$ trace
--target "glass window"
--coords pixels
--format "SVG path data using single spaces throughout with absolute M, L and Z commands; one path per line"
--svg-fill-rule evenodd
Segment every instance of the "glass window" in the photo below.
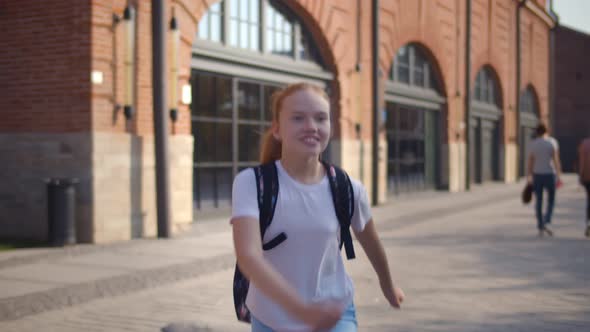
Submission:
M 522 112 L 532 114 L 537 116 L 538 114 L 537 104 L 535 100 L 535 96 L 533 91 L 531 87 L 527 87 L 522 93 L 521 95 L 520 102 L 520 112 Z
M 231 19 L 230 22 L 229 45 L 233 47 L 238 47 L 238 39 L 239 35 L 238 22 L 237 20 Z
M 283 8 L 273 1 L 269 0 L 260 2 L 264 0 L 223 0 L 212 5 L 199 22 L 197 37 L 201 39 L 224 43 L 229 46 L 258 52 L 269 53 L 294 58 L 295 50 L 299 48 L 299 60 L 315 62 L 321 65 L 319 54 L 308 33 L 298 21 L 291 15 L 286 13 Z M 266 26 L 261 25 L 261 14 L 265 16 Z M 227 6 L 228 13 L 224 16 L 225 1 L 229 2 Z M 296 31 L 301 30 L 299 40 L 295 39 Z M 265 49 L 261 50 L 262 38 L 265 38 Z M 261 10 L 263 2 L 265 4 L 263 13 Z M 228 31 L 223 31 L 227 23 Z
M 238 146 L 239 144 L 238 152 L 239 156 L 238 160 L 241 162 L 255 162 L 259 160 L 260 146 L 261 137 L 263 133 L 260 124 L 251 125 L 253 124 L 240 124 L 238 128 Z
M 248 14 L 249 9 L 248 6 L 249 0 L 240 0 L 239 3 L 240 3 L 239 16 L 240 20 L 243 21 L 247 21 L 249 18 L 249 12 Z
M 421 190 L 435 187 L 435 168 L 431 167 L 427 170 L 426 165 L 427 157 L 432 164 L 435 157 L 436 135 L 432 131 L 426 132 L 426 118 L 434 119 L 434 112 L 412 107 L 406 107 L 392 103 L 386 103 L 387 114 L 386 123 L 386 128 L 388 144 L 388 192 L 396 194 L 402 192 Z M 429 128 L 437 125 L 432 122 Z
M 475 100 L 485 103 L 495 105 L 499 105 L 497 95 L 497 87 L 498 85 L 494 78 L 493 74 L 489 68 L 483 67 L 478 73 L 476 77 L 475 84 L 473 91 L 473 96 Z
M 404 46 L 399 49 L 396 56 L 396 62 L 399 64 L 404 64 L 408 66 L 409 66 L 410 62 L 409 57 L 408 47 L 406 46 Z
M 261 120 L 262 115 L 261 113 L 262 111 L 260 105 L 260 85 L 250 83 L 240 82 L 238 86 L 238 115 L 239 119 Z
M 209 9 L 203 16 L 200 21 L 198 27 L 198 38 L 217 42 L 221 42 L 223 33 L 223 7 L 221 3 L 214 3 Z
M 198 28 L 198 37 L 202 39 L 208 39 L 209 33 L 209 17 L 210 17 L 209 13 L 206 13 L 202 18 L 199 23 Z
M 240 30 L 239 47 L 242 48 L 248 48 L 248 34 L 249 32 L 247 23 L 242 21 L 240 24 L 240 27 L 239 32 Z
M 260 23 L 259 22 L 259 7 L 260 5 L 258 0 L 250 0 L 250 17 L 252 22 Z
M 264 102 L 265 106 L 264 113 L 264 120 L 269 122 L 272 121 L 272 117 L 271 110 L 272 112 L 271 98 L 274 92 L 275 92 L 281 88 L 274 86 L 265 86 L 264 89 Z
M 232 134 L 232 124 L 213 121 L 195 121 L 192 126 L 192 131 L 195 141 L 195 163 L 210 162 L 232 162 L 232 156 L 231 142 Z M 223 148 L 215 148 L 217 147 L 225 147 Z
M 294 24 L 289 20 L 287 16 L 269 5 L 266 11 L 266 18 L 267 24 L 266 29 L 267 47 L 266 51 L 270 53 L 279 55 L 292 56 L 294 55 L 293 50 Z M 304 47 L 308 47 L 308 45 L 304 45 Z
M 238 18 L 238 7 L 239 5 L 238 0 L 230 0 L 229 2 L 229 6 L 230 18 Z
M 400 48 L 396 54 L 390 75 L 390 79 L 402 83 L 422 88 L 431 89 L 436 90 L 438 86 L 431 70 L 432 66 L 430 66 L 427 58 L 420 48 L 415 45 L 410 44 Z
M 211 15 L 210 20 L 211 18 L 211 26 L 212 28 L 210 32 L 210 39 L 215 42 L 220 42 L 221 40 L 221 17 L 218 15 Z

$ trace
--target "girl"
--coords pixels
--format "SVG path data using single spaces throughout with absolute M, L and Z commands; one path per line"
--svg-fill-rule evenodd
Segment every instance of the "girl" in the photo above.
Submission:
M 232 218 L 234 244 L 238 265 L 250 282 L 246 303 L 251 313 L 252 332 L 285 331 L 356 331 L 357 326 L 351 278 L 345 272 L 339 249 L 339 223 L 335 214 L 327 176 L 319 157 L 327 146 L 331 133 L 329 99 L 322 89 L 306 83 L 299 83 L 287 87 L 272 96 L 271 106 L 273 118 L 271 127 L 265 136 L 261 153 L 261 163 L 274 162 L 278 171 L 279 191 L 273 219 L 265 234 L 265 243 L 281 232 L 288 234 L 288 239 L 272 250 L 263 251 L 260 235 L 259 213 L 254 172 L 250 169 L 244 170 L 237 175 L 233 183 Z M 384 296 L 393 308 L 399 308 L 404 296 L 403 291 L 393 285 L 385 253 L 377 234 L 371 215 L 366 191 L 358 181 L 352 180 L 355 204 L 351 227 L 377 273 Z

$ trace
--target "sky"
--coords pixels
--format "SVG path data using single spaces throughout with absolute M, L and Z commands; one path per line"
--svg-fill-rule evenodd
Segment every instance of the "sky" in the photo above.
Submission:
M 580 31 L 590 34 L 590 0 L 553 0 L 554 11 L 558 14 L 559 18 L 560 24 L 574 29 Z

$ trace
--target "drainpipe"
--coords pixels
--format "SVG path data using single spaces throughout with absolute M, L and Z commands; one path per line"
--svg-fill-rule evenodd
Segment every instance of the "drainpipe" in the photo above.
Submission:
M 159 238 L 167 238 L 171 236 L 170 217 L 170 211 L 168 165 L 168 123 L 166 113 L 167 106 L 166 95 L 166 60 L 165 37 L 166 28 L 165 15 L 163 4 L 164 0 L 152 0 L 152 27 L 153 73 L 152 77 L 153 95 L 153 114 L 155 138 L 156 183 L 157 217 L 157 234 Z
M 550 126 L 554 137 L 557 136 L 556 126 L 555 119 L 556 103 L 555 92 L 555 56 L 556 30 L 559 24 L 559 17 L 554 10 L 553 5 L 553 0 L 550 0 L 550 6 L 549 13 L 551 17 L 555 20 L 555 25 L 551 28 L 550 33 L 549 72 L 549 102 Z
M 380 87 L 379 80 L 379 0 L 373 0 L 372 3 L 372 15 L 373 19 L 372 34 L 372 80 L 373 86 L 372 97 L 373 107 L 372 136 L 372 205 L 378 205 L 378 175 L 379 153 L 379 126 L 380 108 L 379 91 Z
M 465 41 L 466 45 L 465 52 L 465 124 L 466 122 L 465 129 L 466 130 L 465 139 L 466 144 L 465 151 L 466 160 L 465 161 L 466 168 L 465 177 L 465 186 L 466 190 L 470 190 L 471 173 L 470 160 L 471 156 L 470 149 L 471 139 L 470 141 L 471 113 L 470 107 L 471 101 L 471 8 L 472 2 L 471 0 L 467 0 L 466 7 L 466 32 Z
M 362 13 L 361 8 L 361 0 L 357 0 L 357 31 L 356 60 L 355 71 L 359 74 L 357 88 L 360 89 L 361 88 L 360 84 L 361 78 L 361 49 L 362 45 L 361 40 L 361 17 Z M 362 126 L 360 120 L 360 114 L 357 113 L 357 123 L 355 124 L 355 128 L 357 136 L 359 143 L 359 177 L 361 182 L 364 183 L 364 143 L 362 135 Z M 358 103 L 356 112 L 360 113 L 362 109 L 362 105 L 360 104 L 361 98 L 360 98 L 362 91 L 357 91 L 359 97 L 357 101 Z
M 517 157 L 516 159 L 517 175 L 520 171 L 520 159 L 526 157 L 521 155 L 522 144 L 521 125 L 520 96 L 521 98 L 521 51 L 521 11 L 522 7 L 526 4 L 527 0 L 520 0 L 517 7 L 516 20 L 516 106 L 515 104 L 516 115 L 515 119 L 516 123 L 516 142 L 517 148 L 516 153 Z

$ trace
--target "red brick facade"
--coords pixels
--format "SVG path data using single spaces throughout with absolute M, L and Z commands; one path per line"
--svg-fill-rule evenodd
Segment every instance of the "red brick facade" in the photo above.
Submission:
M 55 1 L 50 5 L 42 1 L 25 0 L 21 1 L 1 1 L 0 6 L 0 48 L 0 132 L 87 132 L 91 129 L 90 62 L 90 53 L 92 41 L 90 34 L 91 10 L 88 2 L 72 0 Z
M 151 10 L 149 1 L 131 1 L 137 12 L 136 116 L 127 125 L 121 110 L 115 111 L 115 105 L 121 105 L 123 96 L 123 24 L 113 24 L 113 13 L 121 16 L 127 0 L 93 1 L 89 6 L 83 2 L 62 0 L 46 7 L 30 1 L 7 1 L 2 11 L 5 17 L 0 24 L 8 33 L 2 35 L 0 40 L 5 47 L 0 57 L 1 70 L 5 74 L 2 104 L 5 116 L 0 119 L 0 129 L 7 131 L 86 131 L 90 129 L 97 131 L 129 132 L 144 134 L 152 132 L 151 97 Z M 429 53 L 438 70 L 446 97 L 464 95 L 465 1 L 440 1 L 381 1 L 381 41 L 380 62 L 383 72 L 387 72 L 398 48 L 410 42 L 421 44 Z M 341 1 L 287 1 L 286 3 L 307 25 L 312 32 L 330 71 L 336 75 L 338 112 L 345 119 L 350 112 L 353 85 L 350 81 L 356 64 L 357 28 L 357 15 L 361 15 L 361 56 L 363 109 L 367 111 L 364 127 L 369 128 L 371 84 L 371 3 L 367 1 L 358 2 L 353 0 Z M 472 80 L 483 65 L 491 65 L 498 77 L 501 87 L 503 111 L 515 109 L 515 21 L 518 2 L 513 0 L 473 0 L 472 53 Z M 532 85 L 538 95 L 543 117 L 548 115 L 548 65 L 549 29 L 546 23 L 529 9 L 523 7 L 521 23 L 522 39 L 521 88 Z M 212 1 L 178 0 L 169 3 L 175 7 L 181 30 L 180 82 L 187 83 L 190 73 L 190 51 L 196 35 L 198 21 Z M 190 122 L 187 105 L 180 105 L 180 119 L 173 129 L 178 134 L 190 134 Z M 91 86 L 89 79 L 91 69 L 104 72 L 104 84 Z M 353 136 L 352 122 L 343 119 L 345 136 Z M 451 114 L 460 108 L 461 101 L 454 99 L 447 104 Z M 508 132 L 513 132 L 511 116 L 507 116 L 505 125 Z M 449 122 L 449 131 L 455 132 L 456 122 Z M 371 137 L 367 129 L 364 134 Z
M 93 169 L 79 171 L 85 178 L 86 202 L 89 210 L 101 208 L 97 202 L 98 189 L 104 187 L 101 164 L 122 167 L 117 158 L 92 152 L 108 150 L 108 136 L 102 141 L 92 138 L 97 134 L 115 135 L 119 140 L 139 140 L 141 148 L 131 146 L 131 169 L 125 170 L 135 182 L 133 191 L 145 190 L 143 176 L 153 171 L 151 150 L 141 145 L 153 137 L 152 86 L 151 0 L 58 0 L 54 1 L 14 0 L 0 3 L 0 45 L 0 92 L 0 134 L 24 133 L 89 133 L 91 147 L 85 156 Z M 517 159 L 517 96 L 516 33 L 517 11 L 521 3 L 521 90 L 531 85 L 537 95 L 542 120 L 549 120 L 549 33 L 553 23 L 546 14 L 543 0 L 530 0 L 525 3 L 515 0 L 472 0 L 471 50 L 466 49 L 466 0 L 380 0 L 379 62 L 383 83 L 399 48 L 409 43 L 418 44 L 427 55 L 441 84 L 441 93 L 446 100 L 442 107 L 442 127 L 441 144 L 447 151 L 443 166 L 451 190 L 464 190 L 465 184 L 456 179 L 463 177 L 465 129 L 465 61 L 468 50 L 471 56 L 471 82 L 483 66 L 489 66 L 497 77 L 501 96 L 502 128 L 499 140 L 506 148 L 501 159 Z M 327 68 L 335 77 L 331 83 L 333 110 L 336 119 L 335 140 L 346 141 L 356 137 L 355 124 L 361 123 L 361 140 L 371 144 L 372 100 L 372 1 L 342 0 L 290 0 L 281 2 L 292 11 L 312 34 Z M 181 31 L 178 97 L 183 84 L 188 84 L 191 72 L 191 57 L 199 20 L 215 0 L 167 0 L 165 7 L 168 21 L 173 7 Z M 125 62 L 124 23 L 113 18 L 121 18 L 128 3 L 135 8 L 136 22 L 134 89 L 133 104 L 136 113 L 130 121 L 123 115 Z M 190 107 L 178 101 L 178 122 L 169 124 L 171 136 L 191 139 Z M 516 175 L 516 163 L 506 162 L 503 180 L 512 182 Z M 92 84 L 90 78 L 93 71 L 100 71 L 104 77 L 103 83 Z M 87 221 L 101 232 L 95 221 Z M 48 176 L 42 170 L 37 177 Z
M 564 171 L 574 171 L 578 144 L 585 137 L 590 136 L 590 65 L 587 58 L 590 53 L 590 35 L 563 27 L 559 27 L 556 31 L 555 40 L 556 51 L 555 58 L 555 79 L 556 83 L 555 92 L 555 109 L 557 114 L 554 118 L 554 133 L 560 144 L 560 150 Z

